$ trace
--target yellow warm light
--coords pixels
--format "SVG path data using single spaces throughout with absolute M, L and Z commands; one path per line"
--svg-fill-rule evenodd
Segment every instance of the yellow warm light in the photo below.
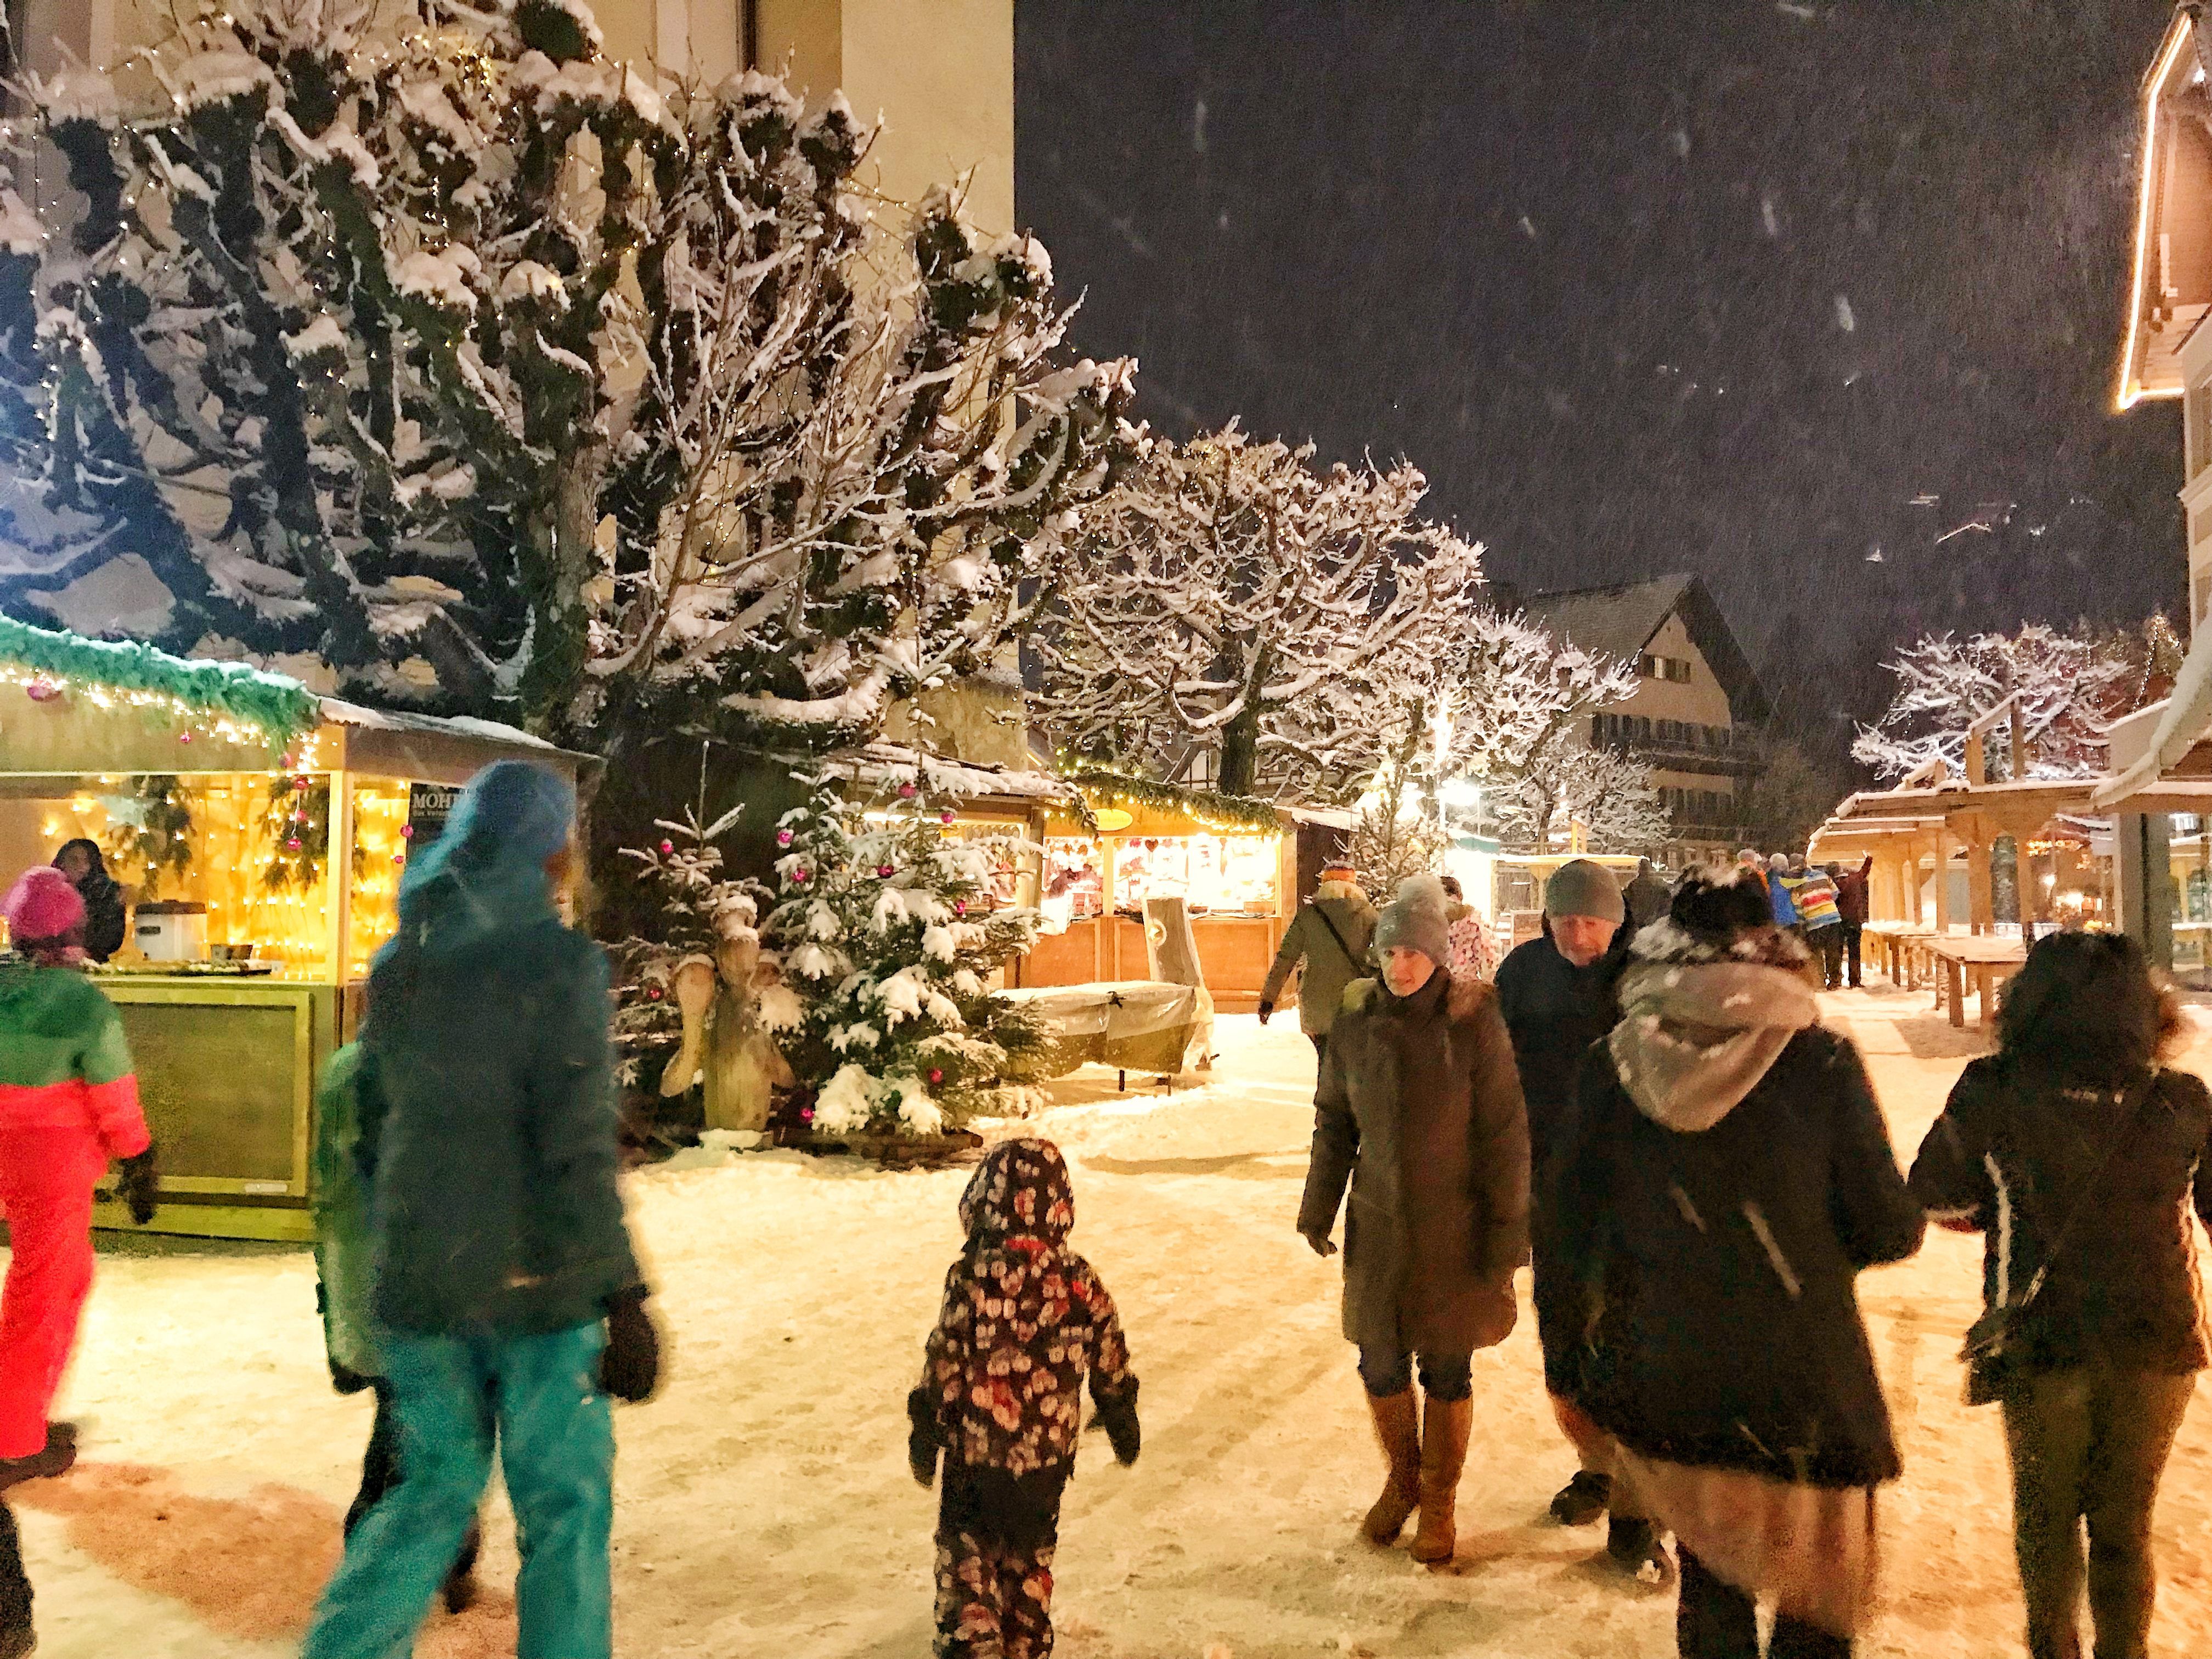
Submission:
M 2180 388 L 2150 391 L 2136 383 L 2136 349 L 2142 320 L 2155 167 L 2158 153 L 2156 125 L 2159 100 L 2166 78 L 2181 50 L 2188 42 L 2192 24 L 2186 14 L 2177 14 L 2147 84 L 2142 168 L 2130 283 L 2128 327 L 2116 403 L 2118 412 L 2124 412 L 2143 399 L 2181 396 Z

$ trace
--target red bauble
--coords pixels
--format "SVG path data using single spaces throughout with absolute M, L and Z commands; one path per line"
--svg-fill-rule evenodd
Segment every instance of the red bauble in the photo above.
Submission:
M 414 826 L 410 823 L 401 827 L 399 833 L 403 839 L 411 839 L 415 833 Z
M 793 869 L 791 874 L 792 880 L 796 884 L 803 884 L 810 879 L 810 872 L 803 867 Z
M 659 851 L 662 855 L 665 856 L 672 854 L 674 850 L 672 841 L 664 839 L 659 845 Z
M 889 864 L 884 864 L 878 866 L 877 873 L 880 878 L 888 878 L 896 873 L 896 866 Z
M 25 687 L 26 694 L 32 701 L 41 703 L 54 700 L 61 695 L 58 688 L 48 680 L 39 678 L 30 681 Z
M 406 855 L 404 851 L 392 854 L 392 861 L 396 865 L 404 865 Z
M 301 790 L 306 790 L 311 787 L 312 781 L 310 777 L 301 774 L 295 778 L 295 786 Z
M 951 825 L 955 821 L 955 814 L 950 808 L 940 812 L 940 822 L 946 825 Z
M 953 908 L 956 915 L 964 915 L 967 908 L 964 900 L 955 899 Z
M 944 1079 L 944 1072 L 939 1068 L 933 1068 L 928 1074 L 928 1080 L 933 1085 L 941 1084 Z
M 900 784 L 898 793 L 902 799 L 912 799 L 917 793 L 916 786 L 909 781 Z
M 289 850 L 297 851 L 301 848 L 302 843 L 300 838 L 295 836 L 287 840 L 286 846 Z
M 663 996 L 663 991 L 658 987 L 647 988 L 647 994 L 649 1000 L 660 1000 Z
M 179 741 L 182 744 L 190 744 L 192 740 L 193 735 L 190 731 L 179 733 Z
M 788 829 L 781 829 L 776 833 L 776 843 L 781 847 L 787 847 L 792 844 L 794 838 L 793 831 Z

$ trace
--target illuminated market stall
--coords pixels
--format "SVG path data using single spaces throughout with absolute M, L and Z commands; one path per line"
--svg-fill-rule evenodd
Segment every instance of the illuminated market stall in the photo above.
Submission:
M 1181 897 L 1188 913 L 1206 987 L 1224 1010 L 1254 1005 L 1301 890 L 1311 887 L 1325 854 L 1335 850 L 1350 823 L 1346 815 L 1188 791 L 1096 772 L 1074 775 L 1091 820 L 1059 808 L 1048 816 L 1043 846 L 1045 934 L 1019 967 L 1019 983 L 1026 988 L 1145 979 L 1150 962 L 1143 919 L 1148 898 Z
M 234 665 L 191 660 L 0 620 L 0 881 L 52 858 L 60 845 L 80 837 L 96 842 L 134 905 L 124 949 L 94 972 L 123 1012 L 164 1176 L 157 1230 L 232 1237 L 306 1238 L 314 1084 L 325 1059 L 352 1034 L 370 955 L 395 929 L 398 883 L 410 849 L 436 836 L 459 787 L 482 767 L 504 756 L 529 758 L 575 777 L 593 763 L 495 723 L 382 712 L 314 695 L 296 681 Z

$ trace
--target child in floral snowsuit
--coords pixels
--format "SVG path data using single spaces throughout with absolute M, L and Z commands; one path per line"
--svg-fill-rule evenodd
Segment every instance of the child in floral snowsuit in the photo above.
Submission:
M 931 1485 L 940 1449 L 945 1454 L 936 1554 L 937 1659 L 1042 1659 L 1052 1650 L 1051 1572 L 1061 1492 L 1074 1464 L 1085 1374 L 1117 1459 L 1128 1465 L 1139 1455 L 1138 1387 L 1113 1301 L 1089 1263 L 1064 1245 L 1073 1220 L 1072 1183 L 1059 1149 L 1048 1140 L 1026 1137 L 993 1146 L 969 1184 L 959 1206 L 969 1246 L 948 1272 L 940 1318 L 927 1343 L 923 1382 L 909 1395 L 910 1455 L 916 1480 Z

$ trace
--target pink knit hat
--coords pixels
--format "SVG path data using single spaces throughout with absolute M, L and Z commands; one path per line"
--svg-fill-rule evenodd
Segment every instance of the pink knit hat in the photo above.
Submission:
M 85 905 L 76 888 L 61 871 L 48 865 L 26 870 L 0 901 L 0 915 L 4 915 L 13 943 L 19 950 L 26 944 L 61 939 L 84 924 Z

